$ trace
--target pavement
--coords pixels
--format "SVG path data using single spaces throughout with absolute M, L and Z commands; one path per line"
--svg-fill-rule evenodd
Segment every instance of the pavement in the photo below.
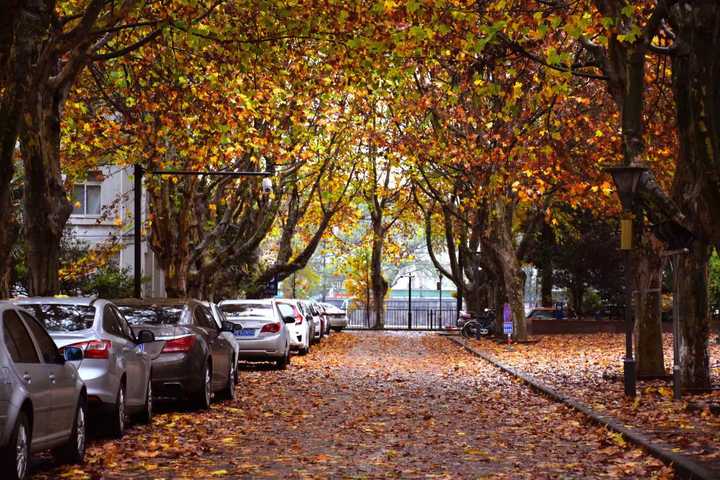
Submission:
M 34 478 L 298 478 L 505 478 L 509 479 L 582 478 L 673 478 L 672 469 L 605 429 L 587 421 L 583 415 L 548 398 L 434 333 L 351 332 L 331 335 L 305 357 L 293 357 L 290 369 L 279 371 L 263 365 L 246 365 L 240 370 L 242 382 L 237 400 L 216 403 L 209 412 L 195 412 L 169 405 L 147 426 L 133 426 L 120 442 L 96 437 L 90 444 L 86 465 L 58 467 L 49 459 L 34 462 Z

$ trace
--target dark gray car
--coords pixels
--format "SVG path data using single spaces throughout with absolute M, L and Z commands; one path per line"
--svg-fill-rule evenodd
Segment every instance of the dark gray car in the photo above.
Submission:
M 0 320 L 2 324 L 0 340 L 0 460 L 0 469 L 3 479 L 23 479 L 27 475 L 30 453 L 51 448 L 60 463 L 79 463 L 83 461 L 85 452 L 87 401 L 85 386 L 78 373 L 76 367 L 66 360 L 82 360 L 82 349 L 72 347 L 65 349 L 64 356 L 60 354 L 55 344 L 43 327 L 30 313 L 8 303 L 0 302 Z
M 189 398 L 197 408 L 208 409 L 214 392 L 225 398 L 233 398 L 235 386 L 234 364 L 235 350 L 230 341 L 221 332 L 226 331 L 233 332 L 236 326 L 228 322 L 221 326 L 215 322 L 209 308 L 197 300 L 157 299 L 123 299 L 114 302 L 135 330 L 147 329 L 154 333 L 156 339 L 164 342 L 160 355 L 153 359 L 153 391 L 158 397 Z

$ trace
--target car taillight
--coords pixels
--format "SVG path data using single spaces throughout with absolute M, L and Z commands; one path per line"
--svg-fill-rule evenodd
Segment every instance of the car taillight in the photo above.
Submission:
M 109 359 L 109 352 L 112 345 L 111 340 L 92 340 L 92 341 L 73 343 L 75 344 L 67 345 L 66 347 L 75 347 L 83 350 L 83 357 L 87 359 Z M 65 347 L 60 349 L 61 354 Z
M 296 310 L 294 314 L 295 316 L 295 324 L 302 324 L 303 320 L 303 316 L 297 311 Z
M 275 333 L 279 332 L 281 328 L 281 324 L 279 323 L 268 323 L 270 324 L 265 324 L 261 329 L 261 333 L 265 332 L 270 333 Z
M 195 339 L 195 335 L 188 335 L 176 338 L 166 341 L 161 353 L 167 353 L 188 352 L 191 348 L 194 343 Z

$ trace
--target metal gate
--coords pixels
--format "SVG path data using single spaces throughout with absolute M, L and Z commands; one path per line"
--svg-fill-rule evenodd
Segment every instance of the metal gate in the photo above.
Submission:
M 438 300 L 431 301 L 418 301 L 413 298 L 412 307 L 408 308 L 408 302 L 389 300 L 385 302 L 384 329 L 389 330 L 444 330 L 455 327 L 456 323 L 457 313 L 454 301 L 443 301 L 441 305 Z M 363 306 L 348 309 L 348 329 L 375 329 L 375 311 L 369 311 Z

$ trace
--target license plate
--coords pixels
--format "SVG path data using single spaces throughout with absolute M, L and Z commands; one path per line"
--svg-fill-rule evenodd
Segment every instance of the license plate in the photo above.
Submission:
M 243 337 L 251 337 L 255 335 L 255 329 L 246 328 L 244 328 L 239 331 L 240 332 L 236 332 L 236 336 Z

